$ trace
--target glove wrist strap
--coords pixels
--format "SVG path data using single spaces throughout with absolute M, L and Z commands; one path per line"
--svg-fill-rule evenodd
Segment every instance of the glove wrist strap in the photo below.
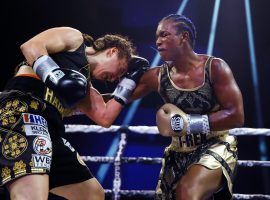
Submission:
M 201 133 L 206 134 L 206 135 L 210 133 L 210 129 L 209 120 L 207 115 L 189 115 L 187 116 L 188 120 L 188 125 L 189 123 L 187 130 L 187 134 L 197 134 Z
M 44 83 L 49 75 L 53 76 L 51 77 L 57 77 L 55 78 L 60 79 L 64 74 L 59 73 L 55 74 L 51 74 L 53 73 L 52 71 L 59 68 L 59 66 L 55 63 L 51 57 L 47 55 L 43 55 L 36 60 L 33 65 L 33 69 L 37 75 L 41 78 Z
M 117 86 L 113 93 L 114 99 L 123 105 L 125 105 L 128 101 L 128 99 L 132 93 L 136 86 L 136 83 L 132 80 L 127 78 L 123 78 Z

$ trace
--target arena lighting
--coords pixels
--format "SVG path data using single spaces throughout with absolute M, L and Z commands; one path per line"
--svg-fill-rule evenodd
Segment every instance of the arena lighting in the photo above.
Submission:
M 133 118 L 139 105 L 140 105 L 141 99 L 138 99 L 131 104 L 126 116 L 123 122 L 122 121 L 122 125 L 129 125 Z M 115 137 L 112 142 L 106 154 L 106 156 L 114 156 L 117 151 L 119 140 L 120 142 L 119 134 L 116 135 L 119 135 Z M 98 180 L 102 183 L 108 171 L 110 165 L 108 164 L 102 164 L 98 170 L 97 175 Z M 178 11 L 177 9 L 177 14 L 182 14 L 189 0 L 183 0 L 180 5 Z M 156 53 L 155 57 L 151 63 L 151 67 L 156 66 L 157 66 L 160 60 L 160 57 L 158 53 Z
M 211 28 L 208 42 L 207 53 L 208 55 L 212 55 L 213 53 L 214 42 L 216 33 L 217 22 L 219 10 L 220 4 L 220 0 L 216 0 L 215 3 L 213 13 L 211 25 Z
M 252 23 L 251 17 L 250 2 L 249 0 L 245 0 L 246 21 L 247 26 L 247 30 L 249 47 L 250 59 L 252 75 L 253 86 L 255 102 L 256 111 L 257 127 L 263 127 L 263 119 L 262 115 L 260 101 L 261 103 L 260 96 L 259 86 L 257 68 L 255 50 L 254 45 L 254 41 Z M 259 136 L 259 141 L 260 159 L 264 161 L 268 160 L 267 153 L 267 148 L 265 140 L 265 136 Z M 262 174 L 263 172 L 263 178 L 264 188 L 265 192 L 269 191 L 269 186 L 270 184 L 268 179 L 269 175 L 268 171 L 264 169 L 263 168 Z

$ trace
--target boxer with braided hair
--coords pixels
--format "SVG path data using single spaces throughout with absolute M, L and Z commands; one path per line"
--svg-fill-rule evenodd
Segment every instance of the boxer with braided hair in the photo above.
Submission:
M 172 143 L 165 149 L 163 162 L 156 190 L 156 199 L 168 200 L 207 199 L 213 196 L 219 196 L 221 200 L 231 199 L 233 182 L 237 160 L 237 154 L 236 137 L 228 135 L 228 129 L 239 127 L 243 125 L 244 121 L 243 101 L 241 93 L 230 68 L 224 60 L 208 55 L 198 54 L 193 51 L 196 37 L 196 30 L 191 20 L 182 15 L 172 14 L 163 18 L 159 23 L 156 32 L 156 42 L 157 48 L 161 57 L 165 62 L 160 66 L 151 69 L 143 75 L 130 100 L 136 99 L 141 97 L 152 91 L 158 92 L 165 103 L 158 111 L 156 117 L 157 125 L 161 135 L 172 137 Z
M 128 38 L 118 35 L 107 34 L 95 40 L 75 29 L 70 27 L 57 27 L 43 31 L 20 46 L 25 59 L 24 63 L 18 67 L 16 74 L 7 84 L 4 90 L 0 95 L 0 148 L 2 149 L 0 163 L 1 174 L 0 179 L 0 185 L 5 186 L 9 190 L 11 199 L 26 199 L 30 200 L 47 199 L 49 191 L 54 194 L 68 199 L 85 200 L 100 200 L 105 198 L 103 188 L 92 174 L 77 152 L 63 136 L 65 130 L 62 118 L 67 114 L 75 110 L 81 111 L 98 124 L 107 127 L 111 125 L 121 110 L 124 102 L 128 99 L 140 78 L 149 65 L 147 60 L 133 55 L 135 50 Z M 112 99 L 105 103 L 102 97 L 96 89 L 91 86 L 91 79 L 97 79 L 103 81 L 114 81 L 123 77 L 125 76 L 116 88 Z

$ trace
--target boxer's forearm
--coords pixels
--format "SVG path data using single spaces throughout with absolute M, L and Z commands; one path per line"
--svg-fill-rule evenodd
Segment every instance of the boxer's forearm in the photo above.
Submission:
M 117 102 L 113 99 L 105 103 L 99 102 L 96 104 L 91 106 L 91 107 L 88 111 L 87 109 L 86 115 L 94 121 L 99 125 L 107 128 L 111 126 L 121 111 L 122 109 L 122 105 Z
M 122 105 L 113 99 L 109 100 L 106 104 L 102 96 L 98 91 L 93 88 L 90 88 L 90 91 L 87 97 L 77 105 L 77 108 L 86 115 L 92 120 L 99 125 L 106 127 L 107 127 L 111 126 L 114 121 L 122 110 Z
M 227 109 L 225 110 L 221 110 L 214 113 L 208 115 L 209 119 L 209 123 L 210 125 L 211 131 L 218 131 L 223 130 L 240 127 L 243 126 L 244 122 L 244 112 L 240 109 Z

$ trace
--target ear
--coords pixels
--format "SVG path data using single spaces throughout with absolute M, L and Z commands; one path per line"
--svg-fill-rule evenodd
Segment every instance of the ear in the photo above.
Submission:
M 111 56 L 115 54 L 116 53 L 118 53 L 118 49 L 115 47 L 111 47 L 113 48 L 108 49 L 107 54 L 109 56 Z
M 184 31 L 181 35 L 181 39 L 186 40 L 190 39 L 189 38 L 189 33 L 186 31 Z

